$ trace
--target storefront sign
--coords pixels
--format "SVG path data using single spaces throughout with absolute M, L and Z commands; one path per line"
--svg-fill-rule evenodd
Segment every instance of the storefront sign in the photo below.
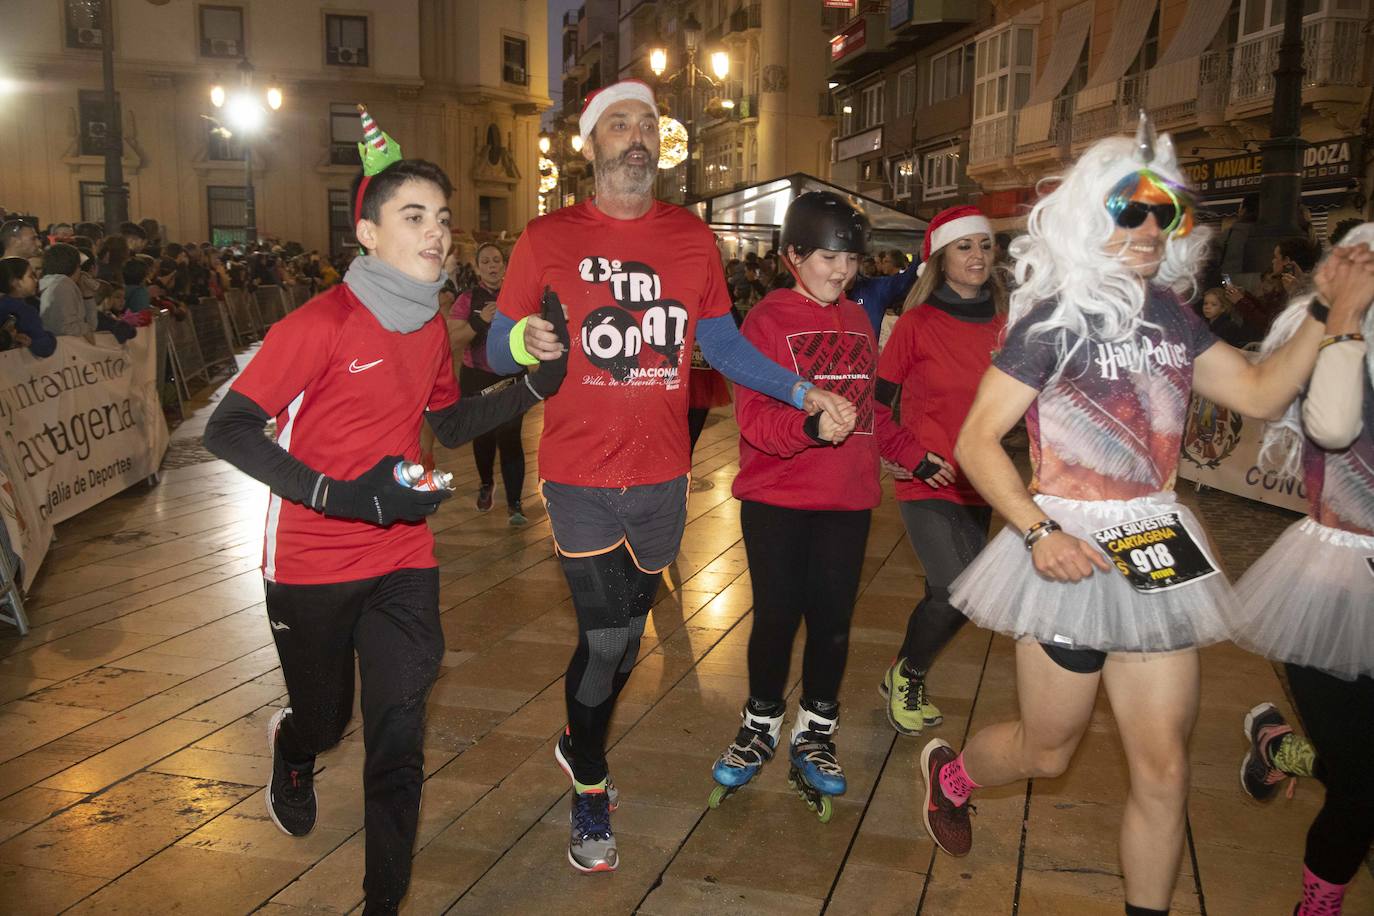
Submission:
M 855 9 L 857 6 L 857 0 L 824 0 L 823 5 L 826 8 L 841 9 Z
M 1263 176 L 1263 155 L 1258 153 L 1226 157 L 1182 166 L 1196 194 L 1206 197 L 1248 192 L 1260 186 Z M 1304 188 L 1315 188 L 1342 185 L 1359 176 L 1361 165 L 1361 137 L 1352 136 L 1334 140 L 1313 142 L 1304 152 Z
M 831 56 L 832 62 L 837 61 L 864 48 L 866 41 L 866 20 L 860 17 L 848 26 L 845 30 L 831 39 Z

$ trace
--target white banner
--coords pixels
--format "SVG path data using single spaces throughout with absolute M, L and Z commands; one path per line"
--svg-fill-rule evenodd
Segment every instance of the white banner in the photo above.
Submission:
M 1307 491 L 1300 480 L 1280 480 L 1277 475 L 1258 466 L 1258 454 L 1264 428 L 1264 421 L 1247 417 L 1194 396 L 1183 438 L 1179 477 L 1257 501 L 1307 513 Z
M 154 329 L 150 325 L 122 346 L 108 333 L 96 334 L 94 345 L 79 337 L 60 336 L 55 354 L 40 360 L 24 348 L 0 352 L 0 510 L 13 547 L 23 560 L 24 586 L 29 587 L 51 542 L 53 527 L 157 472 L 167 446 L 168 432 L 159 397 Z

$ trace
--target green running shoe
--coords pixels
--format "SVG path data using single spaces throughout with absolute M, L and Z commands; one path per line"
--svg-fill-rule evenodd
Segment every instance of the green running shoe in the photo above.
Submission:
M 925 679 L 909 677 L 903 672 L 905 659 L 899 658 L 888 669 L 880 686 L 880 692 L 887 700 L 885 708 L 889 721 L 895 730 L 904 735 L 919 736 L 924 728 L 940 724 L 944 720 L 939 708 L 929 701 L 925 691 Z

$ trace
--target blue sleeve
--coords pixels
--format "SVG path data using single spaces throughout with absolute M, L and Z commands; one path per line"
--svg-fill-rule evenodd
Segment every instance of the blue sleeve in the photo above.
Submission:
M 896 275 L 877 277 L 866 277 L 856 282 L 849 292 L 849 297 L 863 308 L 873 326 L 875 335 L 879 333 L 883 316 L 889 308 L 899 304 L 907 295 L 915 284 L 917 277 L 916 265 L 912 264 L 908 269 Z
M 510 351 L 509 336 L 516 322 L 498 309 L 487 333 L 486 352 L 487 361 L 493 372 L 500 375 L 517 375 L 525 369 L 516 361 Z
M 697 327 L 697 338 L 706 361 L 729 380 L 799 408 L 806 390 L 812 386 L 806 383 L 796 374 L 780 366 L 761 354 L 740 332 L 730 314 L 700 320 Z M 803 385 L 798 389 L 798 381 L 803 381 Z
M 31 309 L 19 311 L 17 324 L 20 331 L 29 337 L 31 341 L 29 348 L 33 355 L 42 358 L 52 355 L 56 348 L 56 337 L 44 327 L 40 318 L 36 311 Z

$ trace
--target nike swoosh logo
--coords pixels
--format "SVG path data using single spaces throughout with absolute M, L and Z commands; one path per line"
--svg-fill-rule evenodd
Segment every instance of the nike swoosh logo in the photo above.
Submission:
M 348 367 L 350 372 L 355 374 L 364 371 L 381 363 L 384 359 L 380 359 L 364 364 L 359 364 L 355 358 Z
M 277 630 L 288 630 L 291 628 L 286 623 L 278 621 L 272 621 L 271 623 L 272 629 Z

